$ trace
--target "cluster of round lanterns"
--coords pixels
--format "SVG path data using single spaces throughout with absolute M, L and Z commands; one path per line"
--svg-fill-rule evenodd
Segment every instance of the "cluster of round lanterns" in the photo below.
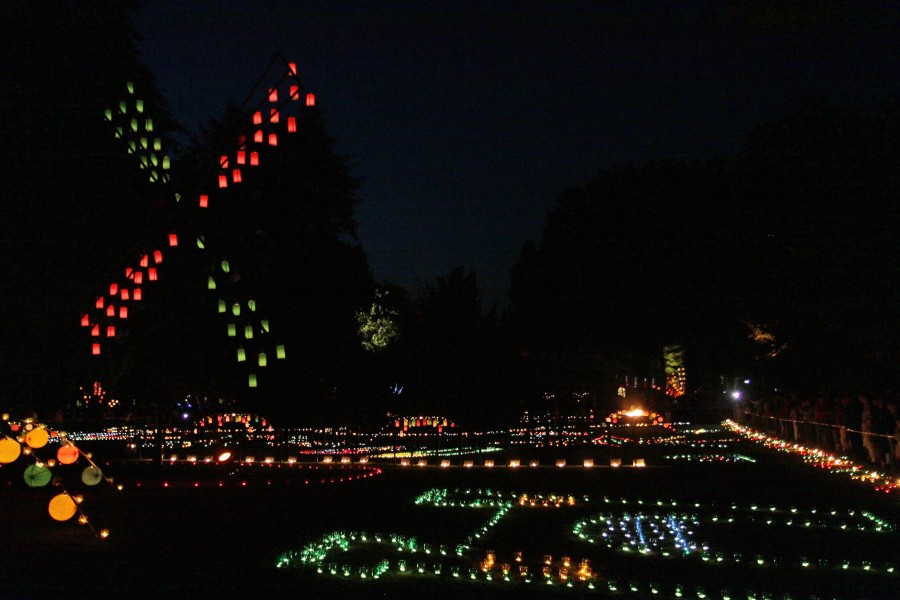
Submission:
M 45 427 L 28 422 L 23 425 L 11 421 L 9 425 L 12 432 L 19 434 L 17 438 L 7 436 L 0 439 L 0 464 L 11 464 L 24 455 L 31 455 L 35 461 L 24 469 L 23 478 L 26 485 L 33 488 L 45 487 L 54 480 L 52 468 L 58 464 L 63 465 L 75 464 L 82 455 L 81 451 L 72 443 L 62 437 L 56 432 Z M 51 499 L 48 508 L 49 516 L 58 521 L 70 520 L 78 511 L 77 505 L 82 497 L 70 495 L 66 490 Z M 88 486 L 95 486 L 103 480 L 103 472 L 89 460 L 90 464 L 81 472 L 81 482 Z M 43 461 L 35 456 L 32 451 L 43 448 L 49 444 L 51 439 L 60 443 L 54 457 Z M 82 517 L 82 522 L 86 523 L 86 517 Z

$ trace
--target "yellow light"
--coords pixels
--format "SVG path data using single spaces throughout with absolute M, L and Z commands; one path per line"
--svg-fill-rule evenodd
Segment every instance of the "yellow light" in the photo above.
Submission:
M 100 532 L 100 537 L 104 539 L 109 537 L 109 530 L 107 529 L 102 529 Z
M 224 462 L 232 458 L 232 453 L 229 451 L 225 450 L 220 453 L 217 458 L 218 463 L 219 462 Z

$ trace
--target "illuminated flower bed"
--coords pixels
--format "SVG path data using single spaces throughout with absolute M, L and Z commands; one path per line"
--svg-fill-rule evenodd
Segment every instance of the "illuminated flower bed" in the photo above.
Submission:
M 561 494 L 529 494 L 476 489 L 431 489 L 418 495 L 414 504 L 443 509 L 471 509 L 484 512 L 488 517 L 454 543 L 432 543 L 417 536 L 346 531 L 329 532 L 298 550 L 285 552 L 277 559 L 277 567 L 296 567 L 324 575 L 361 579 L 406 576 L 456 579 L 503 585 L 544 585 L 587 592 L 625 592 L 666 597 L 725 598 L 773 597 L 770 592 L 733 592 L 696 585 L 697 578 L 687 576 L 681 581 L 654 581 L 651 568 L 638 578 L 609 571 L 607 564 L 618 560 L 647 561 L 656 566 L 671 561 L 677 572 L 691 565 L 692 573 L 715 572 L 726 575 L 734 569 L 757 576 L 769 570 L 782 576 L 815 577 L 809 573 L 847 574 L 854 577 L 874 577 L 888 585 L 896 585 L 895 568 L 879 551 L 878 536 L 895 536 L 894 525 L 866 510 L 807 508 L 754 504 L 687 503 L 670 500 L 576 496 Z M 521 525 L 521 511 L 559 511 L 574 518 L 564 553 L 545 551 L 494 551 L 494 547 L 510 547 L 501 524 L 513 514 Z M 825 552 L 796 554 L 785 548 L 765 546 L 769 551 L 748 551 L 748 540 L 734 535 L 736 531 L 753 532 L 764 528 L 795 539 L 808 539 L 807 548 L 816 549 L 815 536 L 822 532 L 869 540 L 863 557 L 837 559 Z

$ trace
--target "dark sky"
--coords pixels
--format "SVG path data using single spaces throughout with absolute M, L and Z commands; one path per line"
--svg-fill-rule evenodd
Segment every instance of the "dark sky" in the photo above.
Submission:
M 562 189 L 586 183 L 604 167 L 656 158 L 699 158 L 735 155 L 752 127 L 809 97 L 870 105 L 900 90 L 898 3 L 790 3 L 837 7 L 783 10 L 784 2 L 746 2 L 453 1 L 299 1 L 147 0 L 138 21 L 144 63 L 153 71 L 174 115 L 188 128 L 220 115 L 228 98 L 241 102 L 276 51 L 297 63 L 301 78 L 316 97 L 339 151 L 357 162 L 355 174 L 364 178 L 357 215 L 360 237 L 376 279 L 414 287 L 461 264 L 476 271 L 486 302 L 505 304 L 509 271 L 526 239 L 538 240 L 548 211 Z

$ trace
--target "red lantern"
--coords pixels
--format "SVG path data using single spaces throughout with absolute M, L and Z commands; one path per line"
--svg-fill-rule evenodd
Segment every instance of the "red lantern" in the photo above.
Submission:
M 270 110 L 270 119 L 269 119 L 271 123 L 278 123 L 279 121 L 279 114 L 277 110 L 278 109 L 273 108 L 271 109 Z
M 291 100 L 295 100 L 299 99 L 299 86 L 294 85 L 290 85 L 290 96 Z
M 151 281 L 157 281 L 157 272 L 156 268 L 149 268 L 148 271 L 148 280 Z
M 174 247 L 178 245 L 178 241 L 177 234 L 173 232 L 169 234 L 168 239 L 169 245 L 170 247 Z
M 315 105 L 315 95 L 309 92 L 306 96 L 306 105 L 307 107 L 311 107 Z
M 142 284 L 143 278 L 143 271 L 137 270 L 139 271 L 135 271 L 133 279 L 135 284 L 138 285 Z
M 278 101 L 278 96 L 277 89 L 269 89 L 269 94 L 268 96 L 269 102 L 273 102 L 273 103 Z
M 222 155 L 220 159 L 220 167 L 224 169 L 227 169 L 229 160 L 227 155 Z
M 123 287 L 120 291 L 121 299 L 124 300 L 129 300 L 130 298 L 130 294 L 128 289 Z
M 116 333 L 115 332 L 115 326 L 111 325 L 109 325 L 108 327 L 107 325 L 106 337 L 115 337 Z
M 118 293 L 118 284 L 114 283 L 111 283 L 109 289 L 109 295 L 114 296 Z
M 227 176 L 221 173 L 218 177 L 218 184 L 219 188 L 226 188 L 228 184 L 227 181 Z
M 250 165 L 253 166 L 258 166 L 259 164 L 259 157 L 258 152 L 252 151 L 250 155 Z
M 133 275 L 133 268 L 129 267 L 128 266 L 125 270 L 125 275 L 126 279 L 131 279 Z
M 291 133 L 295 132 L 297 131 L 296 118 L 292 116 L 288 118 L 287 127 L 287 131 Z
M 257 130 L 254 135 L 254 142 L 257 143 L 262 143 L 263 141 L 263 131 L 261 130 Z
M 274 133 L 270 133 L 268 136 L 268 144 L 272 146 L 277 146 L 277 135 Z
M 208 196 L 206 195 L 200 195 L 199 202 L 199 206 L 202 208 L 207 208 L 208 206 Z
M 244 165 L 245 163 L 246 156 L 246 152 L 243 150 L 241 150 L 236 153 L 236 163 L 239 165 Z
M 107 306 L 106 311 L 106 315 L 109 317 L 114 317 L 115 315 L 115 306 L 111 304 Z
M 242 179 L 241 177 L 241 173 L 240 169 L 234 169 L 232 173 L 233 181 L 235 183 L 241 183 Z
M 297 68 L 295 63 L 291 62 L 288 63 L 289 70 L 292 75 L 297 75 Z
M 122 305 L 119 309 L 119 318 L 124 319 L 128 318 L 128 308 Z
M 90 326 L 90 322 L 89 315 L 85 313 L 82 317 L 81 322 L 81 326 L 85 327 Z
M 135 288 L 133 294 L 133 300 L 136 301 L 141 301 L 142 299 L 142 290 L 139 288 Z
M 99 324 L 94 324 L 91 331 L 91 336 L 94 337 L 99 337 L 100 335 L 100 329 Z
M 99 355 L 101 352 L 99 343 L 93 343 L 92 346 L 92 354 L 95 355 Z
M 102 297 L 98 297 L 95 303 L 95 308 L 98 309 L 102 309 L 104 306 L 105 301 L 104 297 L 100 296 Z
M 148 267 L 149 263 L 149 259 L 148 255 L 143 255 L 140 260 L 139 266 L 144 268 Z
M 258 125 L 262 123 L 262 115 L 260 111 L 258 111 L 253 114 L 253 123 L 254 125 Z

